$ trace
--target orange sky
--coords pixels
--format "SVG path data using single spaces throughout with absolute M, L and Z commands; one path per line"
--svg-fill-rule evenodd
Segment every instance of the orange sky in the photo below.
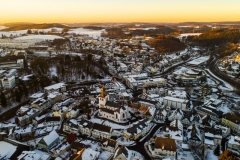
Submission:
M 46 23 L 61 22 L 59 23 L 104 22 L 173 22 L 196 21 L 240 21 L 240 0 L 0 0 L 1 5 L 0 8 L 0 23 L 13 22 L 23 22 Z

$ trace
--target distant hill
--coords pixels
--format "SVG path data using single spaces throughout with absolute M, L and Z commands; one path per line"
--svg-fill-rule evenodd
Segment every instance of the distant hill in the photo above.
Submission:
M 8 26 L 8 28 L 1 30 L 4 31 L 15 31 L 19 30 L 34 29 L 46 29 L 54 27 L 63 28 L 68 26 L 56 23 L 49 24 L 43 23 L 45 24 L 40 24 L 24 23 L 10 23 L 8 24 L 4 24 L 7 28 Z

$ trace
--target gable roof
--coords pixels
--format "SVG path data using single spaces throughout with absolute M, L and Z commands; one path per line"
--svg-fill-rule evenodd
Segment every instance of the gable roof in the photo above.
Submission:
M 59 136 L 55 130 L 53 130 L 53 131 L 48 134 L 50 135 L 47 135 L 39 141 L 40 144 L 44 144 L 48 146 L 57 139 L 59 138 Z
M 157 137 L 155 139 L 155 143 L 154 147 L 157 149 L 161 149 L 169 151 L 173 151 L 176 152 L 176 145 L 175 140 L 169 138 L 165 138 Z
M 97 130 L 103 132 L 110 133 L 110 132 L 112 128 L 108 126 L 96 123 L 94 123 L 92 128 L 94 129 L 92 130 Z

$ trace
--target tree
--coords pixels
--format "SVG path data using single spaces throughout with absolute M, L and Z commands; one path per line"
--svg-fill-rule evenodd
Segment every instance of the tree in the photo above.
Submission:
M 70 145 L 71 144 L 77 139 L 77 135 L 72 133 L 73 134 L 68 135 L 67 137 L 67 141 Z
M 1 97 L 0 95 L 1 103 L 1 104 L 3 107 L 7 107 L 7 100 L 4 93 L 2 91 L 1 93 Z
M 65 33 L 69 31 L 69 28 L 66 28 L 66 27 L 62 29 L 62 33 Z
M 27 30 L 27 34 L 32 34 L 32 32 L 29 28 L 29 30 Z
M 233 152 L 229 150 L 225 150 L 219 157 L 219 160 L 238 160 L 233 154 Z
M 17 88 L 15 91 L 15 93 L 16 101 L 19 102 L 21 101 L 21 94 Z
M 220 154 L 220 146 L 218 144 L 214 151 L 214 155 L 219 156 Z

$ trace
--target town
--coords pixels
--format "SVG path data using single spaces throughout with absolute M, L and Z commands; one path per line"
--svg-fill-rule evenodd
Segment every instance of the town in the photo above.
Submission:
M 240 93 L 240 45 L 239 40 L 222 44 L 219 39 L 215 42 L 211 39 L 203 39 L 210 34 L 220 33 L 232 35 L 232 31 L 239 35 L 239 28 L 231 29 L 239 26 L 228 24 L 208 24 L 201 26 L 194 24 L 183 26 L 177 24 L 170 26 L 140 23 L 120 24 L 92 25 L 77 25 L 53 24 L 41 29 L 27 28 L 14 31 L 14 26 L 0 26 L 0 86 L 1 90 L 0 101 L 0 159 L 23 160 L 149 160 L 218 160 L 221 156 L 230 155 L 240 158 Z M 205 33 L 205 29 L 210 31 Z

